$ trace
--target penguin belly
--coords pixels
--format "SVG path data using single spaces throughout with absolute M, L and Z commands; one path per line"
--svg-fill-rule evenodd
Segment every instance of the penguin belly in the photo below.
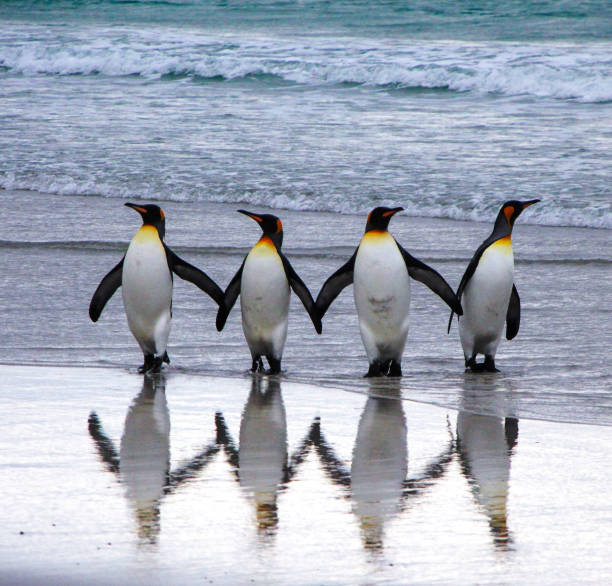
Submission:
M 251 251 L 247 257 L 243 269 L 240 294 L 243 330 L 253 358 L 272 355 L 277 360 L 281 360 L 287 333 L 290 289 L 282 261 L 273 243 L 262 239 Z
M 512 289 L 514 266 L 512 248 L 508 238 L 498 241 L 490 246 L 483 254 L 473 275 L 464 290 L 461 301 L 464 314 L 459 319 L 459 329 L 461 342 L 466 360 L 478 353 L 494 357 L 502 335 Z
M 122 295 L 129 327 L 141 347 L 144 354 L 163 355 L 165 351 L 171 324 L 172 280 L 165 250 L 156 229 L 151 226 L 142 226 L 129 245 L 124 261 L 122 277 Z
M 389 233 L 370 231 L 365 234 L 361 241 L 354 264 L 354 297 L 357 310 L 361 335 L 369 362 L 393 360 L 400 362 L 408 333 L 410 297 L 410 281 L 405 262 L 396 242 Z

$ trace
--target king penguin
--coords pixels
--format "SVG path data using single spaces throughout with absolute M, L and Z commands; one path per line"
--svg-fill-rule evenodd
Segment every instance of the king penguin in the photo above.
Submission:
M 390 219 L 403 208 L 377 207 L 369 213 L 364 234 L 357 249 L 351 258 L 325 282 L 316 300 L 317 313 L 322 318 L 332 302 L 345 287 L 354 282 L 354 298 L 358 316 L 361 336 L 369 362 L 369 370 L 366 376 L 401 376 L 401 359 L 408 332 L 410 299 L 410 277 L 423 283 L 446 302 L 455 313 L 462 314 L 461 306 L 450 286 L 438 272 L 412 256 L 400 246 L 387 230 Z
M 465 359 L 465 367 L 474 371 L 483 371 L 496 372 L 495 355 L 502 336 L 504 321 L 506 322 L 506 338 L 511 341 L 518 333 L 520 321 L 520 299 L 514 281 L 514 261 L 511 238 L 514 223 L 523 210 L 541 200 L 537 199 L 523 202 L 512 200 L 503 204 L 498 214 L 492 233 L 478 248 L 472 258 L 462 278 L 457 291 L 457 297 L 461 302 L 465 313 L 459 318 L 459 333 Z M 476 363 L 477 354 L 485 354 L 484 363 Z M 451 312 L 448 327 L 449 332 L 454 312 Z
M 269 374 L 276 374 L 280 372 L 282 355 L 287 335 L 290 288 L 297 294 L 307 311 L 317 332 L 321 334 L 321 322 L 315 310 L 313 299 L 310 292 L 281 251 L 283 236 L 282 222 L 278 217 L 268 214 L 260 215 L 243 210 L 238 211 L 259 223 L 263 233 L 261 237 L 246 257 L 241 266 L 226 288 L 223 301 L 219 308 L 216 323 L 217 329 L 221 331 L 238 296 L 241 296 L 242 327 L 252 356 L 252 372 L 258 372 L 263 370 L 262 356 L 266 357 L 269 364 Z
M 173 272 L 183 279 L 193 283 L 210 296 L 220 305 L 223 301 L 223 293 L 219 286 L 203 272 L 180 258 L 164 243 L 165 229 L 165 215 L 157 205 L 124 204 L 142 215 L 143 224 L 131 241 L 126 253 L 120 262 L 104 277 L 93 295 L 89 309 L 90 318 L 94 323 L 98 320 L 103 309 L 118 287 L 122 285 L 122 295 L 129 328 L 141 347 L 144 357 L 144 363 L 140 368 L 140 373 L 160 369 L 162 361 L 170 363 L 166 348 L 171 325 L 172 305 Z

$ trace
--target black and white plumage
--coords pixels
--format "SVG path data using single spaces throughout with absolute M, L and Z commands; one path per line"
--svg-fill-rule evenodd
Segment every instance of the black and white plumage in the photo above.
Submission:
M 255 220 L 261 227 L 263 234 L 251 250 L 225 290 L 223 302 L 220 306 L 216 320 L 217 329 L 221 331 L 238 296 L 240 295 L 243 331 L 252 356 L 252 371 L 259 371 L 263 369 L 262 356 L 267 358 L 269 365 L 269 373 L 274 374 L 280 372 L 282 356 L 287 335 L 290 292 L 291 288 L 298 296 L 309 314 L 317 333 L 321 333 L 321 324 L 310 292 L 281 250 L 283 235 L 282 221 L 277 217 L 269 214 L 258 215 L 244 210 L 237 211 Z
M 142 215 L 143 224 L 131 241 L 124 257 L 101 281 L 90 302 L 89 313 L 92 322 L 98 320 L 106 304 L 118 288 L 122 286 L 122 295 L 129 328 L 141 347 L 144 357 L 144 363 L 141 368 L 142 372 L 160 368 L 162 361 L 170 362 L 166 349 L 171 325 L 172 305 L 173 273 L 184 279 L 193 283 L 215 300 L 219 304 L 223 302 L 223 292 L 211 278 L 199 269 L 180 258 L 164 243 L 165 229 L 165 215 L 157 205 L 140 205 L 125 203 Z
M 466 367 L 474 371 L 495 371 L 495 356 L 502 336 L 504 323 L 506 323 L 506 338 L 512 340 L 518 332 L 520 324 L 520 299 L 514 281 L 514 260 L 511 240 L 512 230 L 515 221 L 524 209 L 539 201 L 538 199 L 523 202 L 512 200 L 504 203 L 499 212 L 492 233 L 478 248 L 472 258 L 462 278 L 457 291 L 457 297 L 461 302 L 464 312 L 463 316 L 459 317 L 459 333 L 464 354 Z M 478 354 L 483 354 L 485 358 L 484 364 L 477 364 L 476 359 Z M 451 311 L 448 328 L 449 332 L 453 316 Z
M 391 217 L 404 208 L 377 207 L 369 213 L 364 235 L 357 249 L 351 258 L 325 282 L 316 300 L 316 309 L 322 318 L 333 301 L 346 286 L 354 283 L 354 296 L 359 322 L 360 332 L 369 362 L 368 376 L 401 376 L 401 360 L 408 332 L 410 301 L 410 277 L 423 283 L 444 300 L 454 312 L 462 313 L 461 306 L 449 285 L 439 273 L 411 255 L 401 247 L 387 229 Z

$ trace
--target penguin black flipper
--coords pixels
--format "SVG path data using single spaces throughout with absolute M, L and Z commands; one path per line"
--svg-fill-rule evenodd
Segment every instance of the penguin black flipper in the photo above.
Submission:
M 506 338 L 509 340 L 513 339 L 518 333 L 520 324 L 520 298 L 515 285 L 513 284 L 512 290 L 508 307 L 506 318 Z
M 220 287 L 207 275 L 202 271 L 184 260 L 177 255 L 164 243 L 164 248 L 166 252 L 169 269 L 181 278 L 194 284 L 199 288 L 206 293 L 219 305 L 223 304 L 224 294 Z
M 473 275 L 479 263 L 481 257 L 485 250 L 494 242 L 499 238 L 489 237 L 481 244 L 474 254 L 463 275 L 458 288 L 456 296 L 460 303 L 464 289 Z M 452 309 L 449 319 L 447 332 L 449 334 L 453 317 L 456 312 Z
M 344 288 L 353 283 L 355 258 L 356 260 L 357 249 L 350 259 L 341 267 L 327 279 L 318 295 L 315 305 L 319 317 L 321 320 L 331 304 Z
M 241 279 L 246 257 L 241 266 L 228 285 L 223 295 L 223 299 L 219 307 L 216 320 L 216 327 L 218 331 L 222 331 L 228 316 L 240 292 L 241 286 Z
M 435 270 L 411 255 L 400 245 L 396 243 L 403 256 L 410 277 L 424 284 L 440 297 L 451 309 L 455 313 L 462 315 L 463 311 L 459 300 L 444 278 Z
M 295 271 L 287 258 L 281 251 L 277 249 L 279 255 L 282 261 L 287 279 L 292 289 L 300 299 L 311 319 L 317 333 L 321 335 L 322 329 L 321 320 L 315 307 L 315 303 L 309 290 L 307 287 Z
M 99 318 L 106 304 L 118 288 L 122 283 L 122 273 L 125 256 L 102 280 L 96 290 L 91 300 L 89 308 L 89 315 L 92 321 L 96 322 Z

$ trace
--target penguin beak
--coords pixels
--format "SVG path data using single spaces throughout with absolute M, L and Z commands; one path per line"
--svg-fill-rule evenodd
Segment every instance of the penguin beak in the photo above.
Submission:
M 383 213 L 383 217 L 387 217 L 389 218 L 396 214 L 397 213 L 404 210 L 404 208 L 402 207 L 397 207 Z
M 259 223 L 261 224 L 262 220 L 263 221 L 261 217 L 257 215 L 242 209 L 239 209 L 238 212 L 247 216 L 253 219 Z
M 124 205 L 133 209 L 137 211 L 142 215 L 143 215 L 147 214 L 147 210 L 144 208 L 135 204 L 129 202 L 124 204 Z
M 540 202 L 540 200 L 538 199 L 533 199 L 535 200 L 531 200 L 524 202 L 522 202 L 523 209 L 525 209 L 530 206 L 536 203 Z

